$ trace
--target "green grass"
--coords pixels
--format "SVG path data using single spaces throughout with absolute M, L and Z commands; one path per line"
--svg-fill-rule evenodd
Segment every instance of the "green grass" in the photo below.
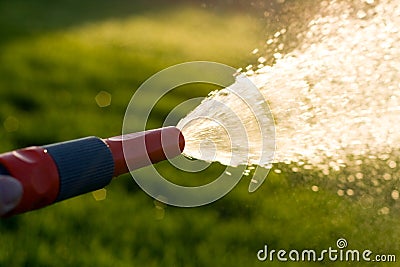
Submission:
M 232 5 L 221 5 L 216 8 L 203 8 L 198 1 L 166 3 L 161 1 L 150 3 L 143 1 L 66 1 L 59 3 L 43 1 L 0 1 L 0 132 L 2 152 L 21 147 L 44 144 L 92 135 L 104 137 L 120 134 L 125 109 L 136 88 L 150 76 L 168 66 L 186 61 L 199 60 L 216 61 L 237 67 L 244 67 L 257 59 L 249 52 L 261 45 L 268 31 L 265 27 L 266 22 L 255 15 Z M 335 247 L 336 240 L 342 237 L 347 239 L 351 249 L 369 249 L 375 252 L 396 254 L 400 249 L 397 237 L 400 233 L 397 214 L 378 215 L 378 207 L 364 207 L 351 199 L 339 197 L 334 191 L 323 187 L 317 192 L 310 190 L 313 179 L 304 179 L 288 174 L 271 173 L 264 185 L 252 195 L 247 192 L 249 178 L 245 177 L 235 189 L 224 198 L 207 206 L 191 209 L 166 206 L 155 201 L 141 191 L 129 176 L 118 177 L 107 189 L 107 200 L 96 202 L 89 193 L 43 209 L 0 221 L 0 266 L 262 266 L 304 266 L 304 263 L 257 262 L 256 253 L 266 244 L 275 249 L 303 249 L 312 248 L 319 250 Z M 206 86 L 179 89 L 159 104 L 148 127 L 158 127 L 167 113 L 177 104 L 192 97 L 205 96 L 213 88 Z M 178 178 L 183 175 L 163 162 L 156 166 L 174 180 L 183 184 L 200 184 L 209 180 L 224 167 L 214 163 L 206 173 Z M 108 91 L 112 96 L 111 105 L 100 109 L 94 98 L 101 91 Z M 348 266 L 345 262 L 310 263 L 314 266 Z M 366 266 L 364 262 L 350 266 Z M 396 266 L 382 263 L 378 266 Z

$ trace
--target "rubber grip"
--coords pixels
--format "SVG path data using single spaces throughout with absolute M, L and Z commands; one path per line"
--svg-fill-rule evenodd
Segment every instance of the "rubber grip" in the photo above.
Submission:
M 58 169 L 60 181 L 60 187 L 56 202 L 89 192 L 100 189 L 109 184 L 112 179 L 114 171 L 114 166 L 113 157 L 110 150 L 103 140 L 97 137 L 88 137 L 84 138 L 45 146 L 44 147 L 53 159 Z

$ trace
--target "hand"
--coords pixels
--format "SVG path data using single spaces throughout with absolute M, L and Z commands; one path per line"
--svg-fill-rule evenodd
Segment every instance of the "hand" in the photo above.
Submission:
M 0 216 L 8 212 L 18 205 L 23 193 L 23 189 L 21 183 L 16 179 L 12 177 L 4 175 L 0 175 Z

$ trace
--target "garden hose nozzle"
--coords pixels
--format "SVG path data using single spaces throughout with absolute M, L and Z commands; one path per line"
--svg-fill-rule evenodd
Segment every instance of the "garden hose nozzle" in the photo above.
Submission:
M 66 199 L 103 188 L 111 182 L 112 178 L 136 169 L 179 155 L 183 150 L 185 143 L 183 135 L 177 127 L 165 127 L 159 129 L 129 134 L 103 139 L 96 137 L 89 137 L 43 146 L 35 146 L 0 154 L 0 174 L 10 175 L 21 182 L 23 189 L 23 195 L 18 205 L 4 216 L 9 216 L 40 208 L 62 200 Z

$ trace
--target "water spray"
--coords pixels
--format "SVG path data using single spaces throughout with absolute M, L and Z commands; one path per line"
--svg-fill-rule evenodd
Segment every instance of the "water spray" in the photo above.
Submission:
M 0 174 L 9 175 L 19 180 L 23 188 L 23 195 L 18 205 L 4 216 L 9 216 L 41 208 L 60 201 L 103 188 L 111 182 L 112 178 L 134 170 L 178 155 L 183 151 L 185 143 L 184 137 L 177 127 L 165 127 L 159 129 L 146 131 L 103 139 L 96 137 L 89 137 L 43 146 L 35 146 L 0 154 Z

